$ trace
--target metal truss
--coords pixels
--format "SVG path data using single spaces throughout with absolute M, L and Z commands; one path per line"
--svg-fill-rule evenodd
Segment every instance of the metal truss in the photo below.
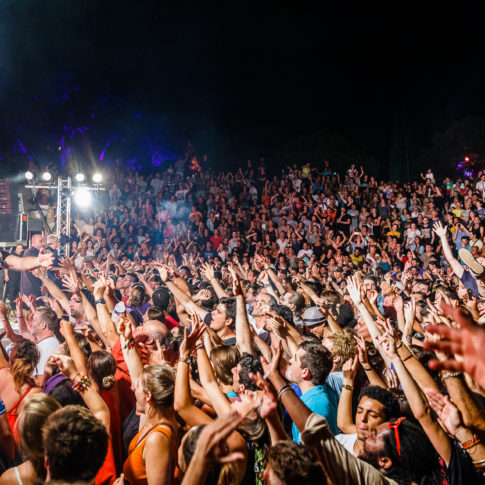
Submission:
M 60 240 L 67 241 L 63 244 L 59 244 L 57 251 L 60 257 L 69 257 L 70 247 L 69 242 L 71 221 L 71 177 L 67 177 L 66 179 L 59 177 L 58 180 L 57 209 L 57 235 Z

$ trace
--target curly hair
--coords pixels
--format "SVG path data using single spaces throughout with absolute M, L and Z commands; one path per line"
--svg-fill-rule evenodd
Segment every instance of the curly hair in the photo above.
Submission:
M 312 450 L 303 444 L 298 444 L 293 441 L 279 441 L 270 448 L 268 459 L 268 465 L 282 482 L 290 484 L 297 483 L 302 483 L 312 485 L 325 485 L 327 482 L 325 474 Z
M 389 420 L 397 418 L 401 415 L 401 408 L 398 400 L 395 395 L 386 389 L 379 386 L 366 386 L 360 393 L 358 399 L 358 403 L 364 396 L 377 401 L 384 406 L 383 410 L 386 420 Z
M 356 335 L 356 333 L 353 329 L 347 328 L 341 333 L 334 333 L 327 338 L 332 342 L 332 354 L 335 356 L 340 356 L 341 358 L 339 363 L 336 365 L 336 370 L 340 372 L 344 364 L 347 360 L 351 359 L 355 356 L 356 352 L 354 335 Z
M 249 373 L 253 373 L 256 374 L 257 372 L 264 373 L 262 367 L 259 357 L 244 352 L 239 362 L 241 369 L 239 373 L 239 378 L 240 382 L 244 385 L 246 389 L 253 391 L 257 391 L 259 389 L 255 383 L 249 378 Z
M 33 387 L 35 383 L 32 375 L 40 359 L 40 353 L 35 344 L 30 340 L 23 338 L 14 345 L 9 361 L 9 366 L 13 379 L 16 391 L 20 394 L 22 386 L 26 384 Z

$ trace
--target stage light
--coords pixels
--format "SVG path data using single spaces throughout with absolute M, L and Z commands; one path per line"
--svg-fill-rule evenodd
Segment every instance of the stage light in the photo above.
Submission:
M 93 175 L 93 182 L 97 184 L 101 183 L 102 179 L 102 174 L 98 172 Z
M 75 177 L 77 182 L 83 182 L 85 179 L 85 175 L 82 173 L 77 173 Z
M 471 159 L 468 157 L 466 157 L 463 159 L 467 162 Z
M 82 208 L 84 207 L 88 207 L 91 203 L 92 197 L 91 193 L 88 189 L 84 188 L 79 188 L 75 191 L 74 196 L 74 200 L 77 206 Z
M 49 182 L 52 178 L 52 176 L 50 172 L 47 171 L 42 174 L 42 179 L 47 182 Z
M 33 180 L 34 176 L 33 172 L 27 171 L 25 173 L 25 178 L 29 181 Z

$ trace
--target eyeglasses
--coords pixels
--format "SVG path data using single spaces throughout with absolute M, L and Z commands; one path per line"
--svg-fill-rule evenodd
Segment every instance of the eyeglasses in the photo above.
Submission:
M 406 417 L 400 417 L 400 418 L 394 421 L 390 422 L 388 426 L 390 429 L 394 429 L 395 438 L 396 442 L 396 449 L 398 453 L 399 456 L 401 456 L 401 450 L 399 433 L 398 428 L 402 421 L 406 419 Z

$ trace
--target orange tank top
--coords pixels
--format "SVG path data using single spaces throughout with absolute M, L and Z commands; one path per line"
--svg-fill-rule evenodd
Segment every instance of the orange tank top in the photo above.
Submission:
M 172 483 L 176 483 L 176 478 L 177 444 L 173 430 L 166 424 L 159 424 L 150 429 L 140 440 L 140 431 L 135 435 L 130 444 L 128 450 L 128 457 L 125 462 L 123 468 L 123 472 L 127 481 L 132 485 L 148 485 L 145 461 L 143 457 L 143 453 L 147 437 L 154 432 L 161 432 L 170 440 L 171 452 L 171 457 L 169 465 L 172 471 L 172 475 L 174 479 Z

